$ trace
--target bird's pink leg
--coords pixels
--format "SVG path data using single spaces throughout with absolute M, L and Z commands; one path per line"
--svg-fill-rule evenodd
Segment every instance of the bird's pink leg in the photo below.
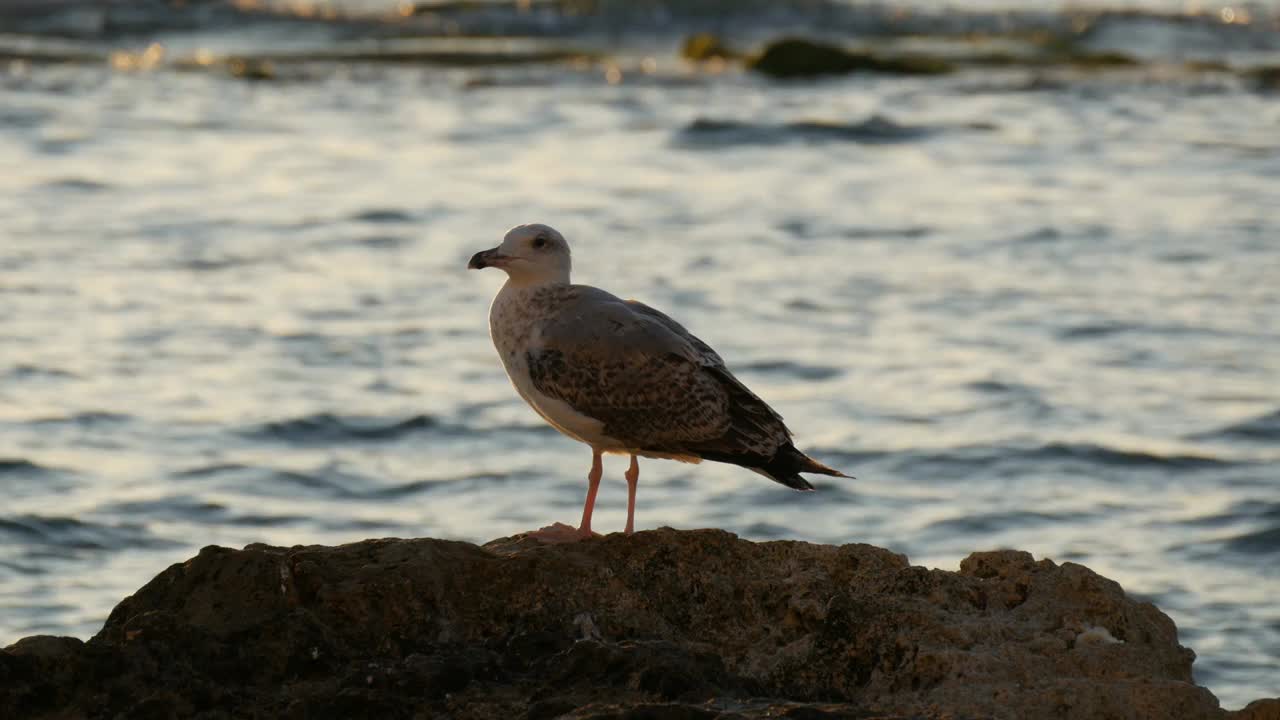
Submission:
M 634 531 L 634 523 L 635 503 L 639 472 L 637 456 L 632 453 L 631 458 L 630 466 L 625 475 L 628 485 L 628 501 L 627 520 L 624 533 L 630 536 Z
M 593 461 L 591 470 L 588 476 L 589 485 L 583 511 L 581 524 L 577 529 L 560 522 L 526 534 L 529 537 L 545 543 L 567 543 L 589 538 L 595 535 L 591 530 L 590 523 L 599 486 L 602 476 L 602 453 L 593 448 Z
M 593 448 L 593 461 L 591 470 L 588 476 L 589 485 L 578 533 L 583 538 L 591 537 L 592 533 L 590 524 L 598 489 L 602 476 L 602 452 Z

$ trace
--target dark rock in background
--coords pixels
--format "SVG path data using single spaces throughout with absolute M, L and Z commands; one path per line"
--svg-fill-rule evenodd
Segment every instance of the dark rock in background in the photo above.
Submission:
M 748 60 L 747 68 L 774 78 L 804 78 L 860 72 L 873 72 L 906 75 L 935 75 L 949 73 L 955 68 L 948 62 L 940 58 L 916 55 L 884 56 L 867 52 L 850 51 L 839 47 L 801 38 L 784 38 L 771 43 L 757 56 Z

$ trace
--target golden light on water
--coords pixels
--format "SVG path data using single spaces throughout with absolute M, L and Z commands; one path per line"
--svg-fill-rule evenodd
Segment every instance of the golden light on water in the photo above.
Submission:
M 196 50 L 192 57 L 192 61 L 197 65 L 204 67 L 211 66 L 218 58 L 210 51 L 201 47 L 201 49 Z
M 1219 16 L 1222 22 L 1226 24 L 1240 24 L 1242 25 L 1251 23 L 1251 16 L 1246 8 L 1235 8 L 1227 6 L 1220 9 Z
M 153 43 L 141 52 L 123 51 L 113 52 L 110 56 L 109 62 L 114 69 L 126 71 L 143 71 L 153 69 L 163 61 L 165 54 L 165 48 L 160 43 Z
M 332 3 L 313 0 L 280 0 L 273 2 L 269 0 L 231 0 L 231 4 L 238 10 L 250 12 L 263 11 L 269 11 L 285 13 L 304 18 L 335 19 L 339 17 L 339 13 Z M 411 3 L 405 2 L 398 7 L 398 11 L 403 15 L 412 14 L 413 7 Z

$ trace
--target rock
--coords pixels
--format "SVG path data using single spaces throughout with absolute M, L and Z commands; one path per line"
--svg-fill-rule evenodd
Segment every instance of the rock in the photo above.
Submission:
M 805 78 L 861 72 L 907 75 L 941 75 L 961 69 L 1002 67 L 1059 68 L 1083 71 L 1106 71 L 1139 68 L 1144 64 L 1136 57 L 1119 51 L 1095 50 L 1082 46 L 1076 38 L 1053 37 L 1021 47 L 1012 45 L 989 50 L 976 47 L 938 45 L 928 54 L 919 52 L 897 53 L 885 48 L 874 51 L 856 51 L 793 36 L 770 43 L 759 55 L 745 60 L 747 68 L 775 78 Z M 686 56 L 693 42 L 701 36 L 696 36 L 685 43 Z M 719 39 L 709 36 L 705 43 L 718 43 Z
M 234 77 L 252 81 L 264 81 L 276 79 L 277 75 L 274 65 L 270 61 L 253 58 L 232 58 L 226 62 L 227 72 Z
M 1116 51 L 1104 51 L 1102 52 L 1080 52 L 1068 54 L 1064 57 L 1064 62 L 1077 67 L 1091 69 L 1102 69 L 1136 67 L 1141 64 L 1137 59 L 1130 55 Z
M 1275 705 L 1257 704 L 1237 714 L 1222 712 L 1213 696 L 1191 680 L 1192 651 L 1179 645 L 1174 623 L 1151 604 L 1128 599 L 1119 585 L 1075 563 L 1056 564 L 1014 551 L 976 553 L 955 573 L 912 566 L 900 555 L 868 545 L 823 546 L 796 542 L 751 543 L 724 532 L 659 530 L 547 547 L 517 536 L 480 546 L 439 540 L 372 540 L 343 546 L 206 548 L 187 562 L 172 566 L 115 608 L 101 632 L 85 644 L 69 638 L 30 637 L 0 652 L 0 717 L 399 718 L 749 719 L 754 718 L 1158 718 L 1263 720 Z
M 1246 72 L 1246 76 L 1259 91 L 1280 91 L 1280 65 L 1275 66 L 1265 66 L 1254 68 Z
M 882 56 L 866 52 L 854 52 L 835 46 L 798 38 L 785 38 L 769 44 L 761 54 L 747 61 L 747 68 L 768 76 L 781 79 L 806 78 L 851 73 L 859 71 L 908 75 L 935 75 L 949 73 L 955 68 L 944 59 L 921 55 Z
M 685 59 L 697 62 L 701 62 L 713 60 L 730 60 L 740 57 L 740 54 L 725 44 L 718 36 L 707 33 L 697 33 L 686 38 L 682 45 L 681 54 Z
M 1266 699 L 1252 702 L 1244 708 L 1236 713 L 1233 720 L 1280 720 L 1280 699 Z

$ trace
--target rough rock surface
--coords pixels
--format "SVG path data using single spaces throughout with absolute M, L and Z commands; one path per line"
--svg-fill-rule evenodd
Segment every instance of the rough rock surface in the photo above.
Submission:
M 705 60 L 704 54 L 726 60 L 742 58 L 745 68 L 776 79 L 804 79 L 855 73 L 874 73 L 894 75 L 942 75 L 966 68 L 1014 67 L 1084 71 L 1123 70 L 1142 67 L 1143 62 L 1132 55 L 1114 51 L 1096 51 L 1080 44 L 1077 39 L 1045 38 L 1038 42 L 1028 42 L 1019 50 L 982 51 L 979 46 L 953 46 L 950 51 L 938 51 L 932 54 L 919 52 L 896 52 L 885 47 L 875 50 L 853 49 L 801 37 L 785 37 L 769 43 L 757 54 L 746 57 L 722 49 L 728 47 L 716 36 L 701 34 L 687 39 L 681 54 L 692 60 Z M 1263 68 L 1243 71 L 1259 89 L 1265 90 L 1269 71 L 1274 75 L 1274 68 Z M 1186 70 L 1231 71 L 1229 66 L 1219 65 L 1212 67 L 1190 63 Z
M 782 79 L 806 78 L 862 72 L 868 72 L 903 75 L 938 75 L 954 71 L 954 66 L 940 58 L 918 55 L 883 56 L 867 52 L 846 50 L 840 47 L 801 38 L 783 38 L 767 45 L 760 54 L 748 60 L 746 66 L 750 69 L 770 77 Z
M 373 540 L 337 547 L 208 547 L 185 563 L 172 566 L 115 608 L 101 633 L 86 643 L 71 638 L 29 637 L 0 652 L 0 718 L 505 718 L 729 719 L 743 718 L 1163 718 L 1274 719 L 1280 703 L 1261 702 L 1231 714 L 1191 679 L 1192 651 L 1178 645 L 1174 623 L 1152 605 L 1128 599 L 1118 584 L 1074 563 L 1056 564 L 1014 551 L 976 553 L 956 573 L 911 566 L 903 556 L 868 545 L 825 546 L 794 542 L 751 543 L 724 532 L 660 530 L 546 547 L 518 537 L 476 545 L 436 540 Z

